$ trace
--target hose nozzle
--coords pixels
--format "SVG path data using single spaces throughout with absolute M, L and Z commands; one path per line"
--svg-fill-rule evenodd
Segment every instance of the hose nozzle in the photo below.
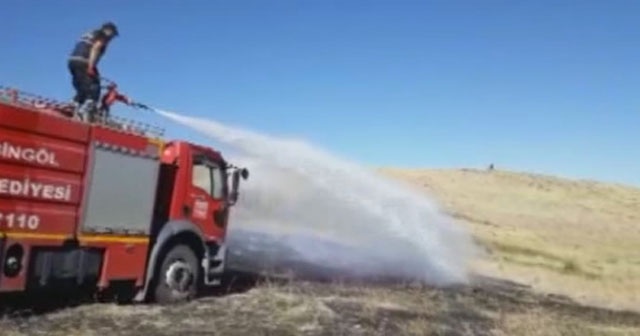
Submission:
M 129 105 L 133 107 L 142 109 L 149 110 L 150 108 L 146 105 L 141 103 L 135 102 L 131 102 Z

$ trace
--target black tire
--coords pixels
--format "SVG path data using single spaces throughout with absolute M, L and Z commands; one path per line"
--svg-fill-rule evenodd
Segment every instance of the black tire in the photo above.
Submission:
M 154 294 L 155 301 L 160 304 L 169 304 L 189 301 L 196 296 L 198 288 L 198 282 L 200 278 L 200 270 L 197 257 L 191 248 L 185 245 L 174 245 L 167 253 L 164 257 L 158 271 L 155 283 Z M 170 270 L 173 276 L 174 287 L 169 285 L 169 278 L 168 274 Z M 182 286 L 179 285 L 180 279 L 184 279 Z

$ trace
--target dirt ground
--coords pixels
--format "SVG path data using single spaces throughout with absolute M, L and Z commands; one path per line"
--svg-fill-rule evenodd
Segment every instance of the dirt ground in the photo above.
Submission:
M 245 281 L 229 287 L 234 292 L 210 294 L 190 303 L 172 306 L 146 305 L 128 305 L 85 303 L 73 306 L 69 303 L 53 302 L 43 311 L 29 311 L 30 305 L 11 306 L 0 321 L 1 334 L 6 336 L 39 335 L 136 335 L 141 336 L 172 335 L 415 335 L 640 335 L 640 314 L 583 306 L 561 297 L 539 294 L 524 286 L 502 280 L 478 278 L 473 285 L 445 288 L 435 288 L 418 284 L 385 284 L 331 283 L 300 281 L 259 282 L 255 284 Z

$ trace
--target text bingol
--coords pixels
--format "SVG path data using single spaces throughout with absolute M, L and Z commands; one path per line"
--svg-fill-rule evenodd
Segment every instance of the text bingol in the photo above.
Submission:
M 40 165 L 47 165 L 57 167 L 59 166 L 55 153 L 45 148 L 33 148 L 16 145 L 6 141 L 2 141 L 0 144 L 0 157 L 6 159 L 10 159 L 24 161 L 30 163 L 36 163 Z

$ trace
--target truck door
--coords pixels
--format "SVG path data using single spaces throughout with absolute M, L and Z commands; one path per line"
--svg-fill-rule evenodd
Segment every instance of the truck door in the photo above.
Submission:
M 225 198 L 227 188 L 224 169 L 222 162 L 211 159 L 204 155 L 198 154 L 194 154 L 192 162 L 192 181 L 190 191 L 188 194 L 191 210 L 189 215 L 192 221 L 200 227 L 208 238 L 219 238 L 224 236 L 224 224 L 226 223 Z

